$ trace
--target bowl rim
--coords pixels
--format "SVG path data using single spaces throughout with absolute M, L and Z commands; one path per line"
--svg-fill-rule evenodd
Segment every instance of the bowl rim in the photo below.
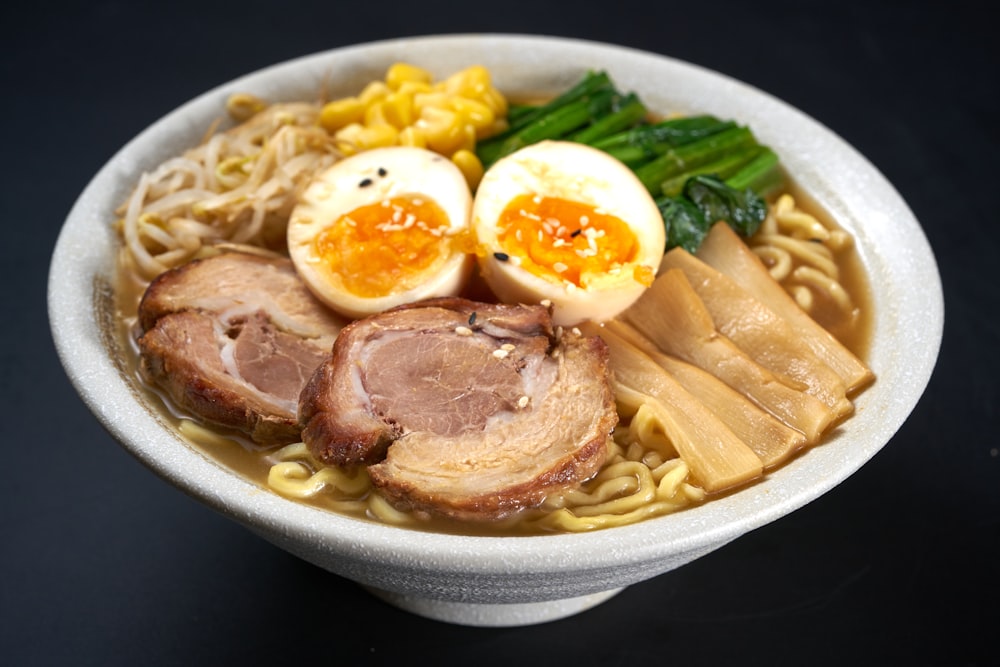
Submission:
M 920 399 L 936 362 L 943 330 L 944 306 L 940 279 L 931 248 L 916 218 L 888 180 L 861 154 L 818 121 L 765 92 L 723 74 L 669 56 L 586 39 L 511 33 L 459 33 L 398 38 L 343 46 L 283 61 L 216 86 L 164 115 L 119 149 L 89 182 L 72 207 L 59 234 L 51 260 L 47 295 L 51 330 L 60 361 L 76 391 L 108 432 L 128 451 L 159 476 L 218 511 L 249 526 L 260 526 L 311 544 L 311 548 L 392 565 L 419 566 L 447 572 L 554 571 L 607 568 L 662 560 L 680 552 L 712 549 L 780 517 L 818 498 L 855 472 L 890 440 Z M 632 525 L 576 534 L 483 537 L 433 533 L 362 521 L 307 506 L 265 491 L 168 433 L 150 410 L 141 405 L 111 358 L 95 307 L 96 293 L 111 284 L 112 199 L 123 192 L 124 182 L 164 158 L 164 139 L 200 136 L 208 119 L 221 114 L 223 97 L 236 90 L 266 94 L 295 87 L 281 84 L 282 78 L 295 77 L 301 90 L 335 62 L 383 64 L 406 54 L 426 55 L 435 63 L 460 60 L 461 50 L 488 61 L 490 52 L 541 72 L 553 54 L 606 66 L 623 88 L 634 88 L 648 75 L 666 76 L 696 87 L 699 101 L 727 110 L 726 96 L 747 102 L 748 112 L 739 118 L 776 145 L 797 181 L 856 236 L 861 259 L 873 280 L 888 280 L 895 289 L 874 295 L 875 334 L 900 333 L 913 323 L 919 309 L 921 332 L 909 338 L 910 351 L 893 348 L 888 338 L 873 341 L 872 358 L 906 362 L 879 370 L 877 383 L 857 398 L 858 412 L 841 432 L 758 483 L 712 502 Z M 817 480 L 806 474 L 817 458 L 832 472 Z M 867 439 L 855 443 L 853 422 L 863 418 Z M 822 155 L 837 169 L 821 170 L 809 156 Z M 920 279 L 921 292 L 903 289 L 902 281 Z M 798 139 L 784 142 L 775 132 L 778 124 Z M 856 224 L 863 216 L 881 223 L 871 229 Z

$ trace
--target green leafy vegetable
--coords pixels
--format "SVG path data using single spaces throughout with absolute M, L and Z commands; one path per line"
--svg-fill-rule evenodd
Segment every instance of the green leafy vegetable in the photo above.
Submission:
M 664 197 L 656 201 L 665 224 L 666 236 L 666 249 L 679 246 L 691 252 L 695 252 L 709 231 L 709 227 L 701 210 L 690 200 L 680 197 Z
M 654 197 L 662 194 L 661 187 L 664 181 L 689 173 L 696 168 L 709 163 L 735 151 L 756 145 L 756 140 L 748 127 L 738 126 L 708 136 L 676 148 L 670 148 L 656 158 L 634 169 L 641 182 Z
M 739 233 L 745 237 L 753 236 L 767 215 L 767 206 L 765 201 L 750 189 L 738 190 L 730 186 L 718 177 L 705 175 L 697 175 L 689 179 L 684 188 L 684 196 L 693 202 L 702 212 L 706 220 L 711 224 L 717 221 L 725 221 Z
M 593 147 L 603 150 L 632 168 L 661 155 L 669 149 L 687 144 L 736 126 L 733 121 L 721 121 L 711 116 L 693 116 L 669 119 L 658 123 L 641 124 L 591 143 Z
M 761 151 L 730 176 L 725 177 L 728 185 L 737 190 L 750 189 L 762 196 L 766 196 L 783 184 L 784 176 L 780 166 L 778 157 L 770 147 L 762 146 Z
M 678 117 L 651 123 L 647 109 L 636 94 L 619 92 L 605 71 L 589 71 L 574 86 L 545 104 L 514 104 L 508 110 L 508 130 L 477 145 L 477 154 L 485 167 L 522 147 L 547 139 L 584 143 L 608 153 L 630 168 L 656 200 L 667 232 L 667 249 L 677 246 L 695 252 L 713 223 L 723 220 L 745 237 L 756 232 L 767 213 L 765 197 L 783 183 L 784 175 L 777 156 L 770 147 L 760 144 L 748 127 L 709 115 Z
M 614 100 L 612 112 L 595 120 L 585 128 L 569 136 L 567 140 L 591 145 L 596 142 L 632 126 L 644 119 L 648 112 L 645 106 L 633 92 Z
M 508 115 L 509 128 L 503 132 L 479 143 L 476 152 L 484 166 L 488 166 L 505 155 L 542 138 L 560 138 L 554 132 L 559 129 L 566 133 L 576 130 L 581 125 L 573 125 L 566 120 L 589 112 L 589 102 L 594 96 L 618 94 L 606 72 L 590 71 L 574 86 L 547 103 L 534 106 L 520 105 L 513 119 Z M 570 111 L 565 107 L 576 107 Z
M 660 194 L 668 196 L 676 196 L 682 193 L 686 184 L 695 175 L 714 175 L 720 178 L 726 179 L 738 172 L 754 159 L 765 149 L 761 146 L 755 145 L 722 155 L 717 159 L 689 170 L 679 175 L 668 179 L 660 185 Z

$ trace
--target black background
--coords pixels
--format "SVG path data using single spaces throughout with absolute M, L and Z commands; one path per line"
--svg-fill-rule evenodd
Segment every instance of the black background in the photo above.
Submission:
M 995 415 L 1000 332 L 997 322 L 998 212 L 998 38 L 986 3 L 656 1 L 552 4 L 513 2 L 227 2 L 178 0 L 154 3 L 98 0 L 88 3 L 5 2 L 0 10 L 2 260 L 5 326 L 0 327 L 0 384 L 5 412 L 0 427 L 0 663 L 12 665 L 307 664 L 790 664 L 1000 664 L 996 635 L 1000 621 L 1000 458 Z M 637 585 L 582 615 L 534 627 L 489 629 L 444 625 L 387 607 L 351 583 L 297 560 L 177 491 L 143 468 L 106 434 L 78 398 L 59 366 L 49 334 L 45 300 L 48 261 L 62 221 L 87 181 L 120 146 L 160 116 L 210 87 L 275 62 L 343 45 L 389 37 L 458 32 L 515 32 L 588 38 L 662 53 L 731 75 L 783 99 L 824 123 L 865 154 L 901 192 L 925 230 L 937 257 L 945 291 L 946 323 L 942 353 L 926 394 L 894 439 L 869 464 L 820 500 L 687 566 Z

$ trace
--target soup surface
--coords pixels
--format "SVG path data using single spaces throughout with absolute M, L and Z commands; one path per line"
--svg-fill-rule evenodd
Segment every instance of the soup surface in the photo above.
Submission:
M 550 496 L 540 507 L 525 509 L 504 520 L 486 523 L 457 522 L 419 513 L 398 511 L 372 490 L 364 469 L 344 470 L 318 465 L 303 443 L 265 449 L 241 435 L 203 424 L 194 416 L 182 414 L 162 391 L 144 381 L 139 369 L 136 316 L 138 303 L 150 279 L 164 268 L 163 258 L 172 252 L 167 239 L 152 253 L 137 252 L 126 228 L 116 290 L 118 335 L 123 348 L 130 350 L 124 369 L 185 440 L 220 464 L 264 488 L 311 505 L 366 520 L 388 522 L 412 528 L 468 534 L 536 534 L 597 529 L 641 520 L 710 500 L 715 494 L 707 492 L 665 427 L 663 417 L 638 408 L 623 392 L 619 398 L 620 423 L 609 442 L 609 459 L 600 473 L 581 487 Z M 745 241 L 809 315 L 862 360 L 870 340 L 871 306 L 867 278 L 849 238 L 813 200 L 787 177 L 782 188 L 767 195 L 768 216 L 759 231 Z M 280 228 L 312 173 L 327 166 L 348 149 L 332 130 L 329 107 L 299 104 L 280 109 L 261 104 L 243 124 L 260 127 L 252 137 L 227 139 L 244 156 L 243 161 L 282 141 L 281 133 L 292 127 L 302 131 L 290 144 L 318 147 L 312 155 L 305 152 L 280 157 L 298 168 L 295 182 L 266 210 L 239 210 L 231 216 L 251 219 L 255 232 L 233 231 L 225 243 L 254 246 L 285 255 Z M 255 176 L 255 166 L 225 155 L 219 139 L 211 159 L 218 180 L 231 179 L 221 192 L 234 192 Z M 497 300 L 479 272 L 474 271 L 460 294 L 480 302 Z M 156 201 L 168 181 L 182 182 L 186 177 L 175 173 L 150 178 L 140 202 Z M 462 145 L 439 146 L 460 164 Z M 269 108 L 284 118 L 280 127 L 262 117 Z M 473 188 L 481 176 L 473 167 L 464 171 Z M 165 230 L 170 225 L 152 215 L 145 220 Z M 213 242 L 205 241 L 204 247 L 190 256 L 212 252 Z M 804 445 L 788 456 L 799 456 L 809 448 Z M 186 224 L 194 225 L 189 201 Z M 802 234 L 803 226 L 813 226 L 815 233 Z M 258 188 L 274 182 L 263 178 Z M 186 159 L 196 162 L 202 157 L 189 155 Z

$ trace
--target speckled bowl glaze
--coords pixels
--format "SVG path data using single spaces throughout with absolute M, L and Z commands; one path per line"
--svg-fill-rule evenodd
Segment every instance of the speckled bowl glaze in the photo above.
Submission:
M 856 471 L 893 437 L 924 391 L 939 352 L 944 312 L 940 281 L 933 255 L 916 218 L 888 181 L 858 152 L 821 124 L 772 96 L 726 76 L 670 58 L 607 44 L 540 36 L 484 34 L 436 36 L 391 40 L 336 49 L 270 67 L 217 87 L 165 116 L 121 149 L 87 185 L 66 220 L 52 258 L 48 298 L 53 338 L 69 379 L 97 418 L 131 454 L 172 484 L 289 552 L 357 583 L 396 606 L 438 620 L 471 625 L 498 626 L 532 624 L 567 616 L 596 605 L 626 587 L 679 567 L 814 500 Z M 119 361 L 124 353 L 112 332 L 115 238 L 113 213 L 145 170 L 200 140 L 231 92 L 250 92 L 269 100 L 315 99 L 324 85 L 330 96 L 354 93 L 396 61 L 414 62 L 442 76 L 473 63 L 490 68 L 497 86 L 509 94 L 563 90 L 589 69 L 606 69 L 622 90 L 635 90 L 654 111 L 708 112 L 750 125 L 762 142 L 772 145 L 795 180 L 853 234 L 874 289 L 874 340 L 868 357 L 878 381 L 856 400 L 856 414 L 825 443 L 748 488 L 692 509 L 630 526 L 587 533 L 533 537 L 474 537 L 425 533 L 354 520 L 292 502 L 243 479 L 185 443 L 145 399 Z

